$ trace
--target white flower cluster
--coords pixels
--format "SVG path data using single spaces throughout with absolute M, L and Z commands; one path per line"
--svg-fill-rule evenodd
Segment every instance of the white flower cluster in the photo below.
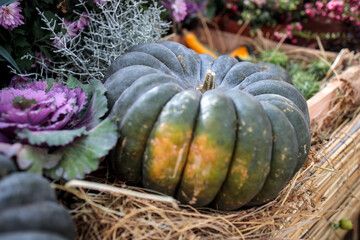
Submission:
M 80 0 L 79 4 L 83 6 L 89 21 L 87 27 L 79 32 L 76 36 L 69 37 L 67 31 L 56 32 L 56 27 L 60 25 L 63 28 L 67 26 L 62 19 L 58 22 L 48 20 L 43 13 L 40 12 L 41 16 L 47 27 L 45 29 L 52 33 L 52 41 L 58 43 L 51 46 L 51 51 L 56 54 L 56 58 L 52 60 L 50 64 L 40 59 L 35 59 L 41 66 L 42 70 L 42 74 L 59 79 L 67 79 L 70 75 L 84 82 L 94 79 L 103 80 L 104 74 L 111 63 L 118 57 L 123 54 L 131 47 L 141 43 L 154 42 L 159 40 L 166 32 L 171 24 L 161 19 L 160 15 L 166 10 L 154 0 L 154 2 L 141 0 L 116 0 L 108 1 L 103 4 L 98 4 L 98 9 L 89 10 L 85 5 L 85 0 Z M 85 13 L 78 13 L 80 17 Z

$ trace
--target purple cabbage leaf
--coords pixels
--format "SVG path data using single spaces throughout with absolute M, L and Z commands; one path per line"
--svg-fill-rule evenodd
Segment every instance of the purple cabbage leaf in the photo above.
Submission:
M 18 167 L 22 170 L 39 173 L 44 173 L 55 179 L 61 179 L 82 178 L 86 174 L 96 169 L 101 158 L 107 155 L 110 149 L 117 143 L 116 125 L 108 119 L 102 120 L 107 111 L 107 100 L 105 96 L 106 89 L 100 81 L 93 80 L 88 84 L 81 83 L 71 76 L 65 84 L 57 82 L 52 79 L 28 83 L 14 87 L 5 88 L 0 91 L 0 152 L 6 153 L 6 149 L 18 149 L 11 154 L 15 156 Z M 11 148 L 15 144 L 22 147 Z

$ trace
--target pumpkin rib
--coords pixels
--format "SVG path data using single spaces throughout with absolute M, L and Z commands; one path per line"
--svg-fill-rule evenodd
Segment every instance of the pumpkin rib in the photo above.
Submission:
M 272 148 L 272 140 L 271 125 L 266 113 L 257 99 L 249 94 L 236 90 L 230 90 L 225 93 L 232 101 L 236 110 L 237 120 L 237 127 L 234 151 L 227 177 L 215 199 L 214 204 L 217 208 L 224 210 L 234 210 L 243 206 L 251 200 L 261 189 L 265 181 L 270 169 L 270 165 Z
M 215 72 L 216 74 L 215 88 L 217 88 L 223 80 L 223 79 L 230 68 L 238 62 L 236 59 L 228 55 L 221 55 L 215 60 L 211 67 L 211 71 Z
M 153 56 L 149 54 L 141 52 L 128 52 L 123 55 L 117 58 L 110 66 L 107 71 L 105 75 L 105 79 L 109 77 L 114 73 L 121 68 L 124 68 L 128 66 L 137 65 L 142 65 L 146 66 L 151 67 L 169 75 L 176 76 L 166 65 L 159 60 Z
M 212 55 L 204 53 L 205 54 L 200 54 L 199 56 L 201 60 L 201 64 L 200 69 L 201 67 L 200 74 L 200 81 L 204 81 L 205 79 L 206 74 L 208 69 L 211 69 L 212 66 L 215 60 L 215 59 Z
M 171 83 L 169 82 L 175 83 L 182 87 L 186 87 L 180 85 L 178 79 L 168 75 L 160 73 L 151 73 L 153 74 L 148 74 L 135 80 L 117 99 L 110 114 L 111 117 L 115 117 L 119 121 L 123 117 L 126 112 L 131 106 L 140 96 L 156 86 L 166 83 Z
M 3 240 L 20 240 L 18 239 L 25 240 L 70 240 L 67 238 L 65 238 L 57 234 L 47 232 L 39 231 L 22 231 L 20 232 L 9 232 L 2 234 L 0 234 L 0 239 Z
M 108 104 L 109 109 L 112 109 L 116 101 L 123 92 L 129 87 L 138 79 L 149 74 L 157 73 L 161 73 L 161 72 L 153 68 L 145 66 L 139 65 L 133 65 L 118 70 L 107 79 L 104 84 L 107 90 L 107 94 Z
M 187 158 L 194 128 L 196 124 L 196 120 L 199 109 L 201 94 L 197 91 L 193 89 L 188 89 L 177 94 L 170 100 L 166 103 L 154 125 L 149 136 L 143 158 L 143 186 L 150 188 L 168 195 L 173 196 L 179 184 Z
M 219 86 L 221 88 L 232 88 L 237 85 L 247 77 L 262 70 L 259 67 L 252 63 L 248 62 L 238 62 L 238 63 L 232 66 L 226 74 Z
M 299 108 L 295 105 L 288 104 L 285 100 L 285 98 L 279 95 L 273 94 L 265 94 L 256 96 L 260 101 L 266 101 L 270 103 L 278 108 L 285 113 L 286 117 L 288 118 L 295 130 L 298 144 L 298 154 L 297 163 L 293 174 L 295 174 L 304 164 L 308 156 L 310 149 L 311 141 L 311 137 L 306 120 L 303 114 Z M 304 131 L 305 128 L 308 131 Z
M 131 184 L 137 185 L 141 183 L 142 163 L 143 154 L 145 150 L 147 139 L 154 124 L 163 106 L 177 93 L 181 91 L 181 88 L 177 85 L 173 83 L 164 83 L 149 90 L 134 102 L 123 118 L 118 129 L 119 137 L 112 160 L 112 165 L 116 173 L 124 180 Z M 147 111 L 143 110 L 144 106 Z
M 261 101 L 261 103 L 272 125 L 273 139 L 273 143 L 271 160 L 270 171 L 261 190 L 246 206 L 254 206 L 263 204 L 274 199 L 289 180 L 291 178 L 294 171 L 297 160 L 298 149 L 295 129 L 284 113 L 280 109 L 268 102 Z
M 8 157 L 4 155 L 0 154 L 0 180 L 7 175 L 13 172 L 17 171 L 17 168 L 14 162 Z
M 197 86 L 198 85 L 203 83 L 200 80 L 200 71 L 197 66 L 199 65 L 201 61 L 199 56 L 193 51 L 192 51 L 184 46 L 175 42 L 169 41 L 164 41 L 159 43 L 160 44 L 166 47 L 175 54 L 179 62 L 182 67 L 184 73 L 185 79 L 190 82 L 196 81 Z
M 262 94 L 276 94 L 284 97 L 294 102 L 297 107 L 301 110 L 306 120 L 308 127 L 310 123 L 310 118 L 306 100 L 298 89 L 292 85 L 284 81 L 262 80 L 249 85 L 242 90 L 256 96 Z
M 153 56 L 163 63 L 179 77 L 184 77 L 185 75 L 182 67 L 176 55 L 169 49 L 163 45 L 158 43 L 145 43 L 136 46 L 131 49 L 130 51 L 141 52 L 149 54 Z
M 190 149 L 187 162 L 185 166 L 184 171 L 176 196 L 181 202 L 193 205 L 198 207 L 208 205 L 214 199 L 226 177 L 232 156 L 235 141 L 236 115 L 234 107 L 231 103 L 231 100 L 219 89 L 206 91 L 203 95 L 200 102 L 200 111 L 198 116 L 193 139 L 190 145 Z
M 281 77 L 273 73 L 260 71 L 252 74 L 248 76 L 242 81 L 237 85 L 234 88 L 242 90 L 251 84 L 262 80 L 271 80 L 284 81 Z
M 278 65 L 266 62 L 258 62 L 260 63 L 255 63 L 265 72 L 269 72 L 275 74 L 279 76 L 286 82 L 290 84 L 292 84 L 291 76 L 289 74 L 284 68 Z
M 47 179 L 43 178 L 39 175 L 34 175 L 30 173 L 26 172 L 20 172 L 18 173 L 14 173 L 2 178 L 0 182 L 0 211 L 3 211 L 5 209 L 31 203 L 38 201 L 56 201 L 56 196 L 54 191 L 51 187 Z M 36 194 L 34 194 L 34 189 L 36 189 Z
M 75 239 L 75 227 L 70 215 L 69 215 L 67 210 L 62 206 L 53 201 L 40 201 L 29 204 L 14 207 L 3 210 L 0 214 L 0 234 L 9 232 L 26 231 L 44 231 L 54 233 L 64 237 L 67 239 Z

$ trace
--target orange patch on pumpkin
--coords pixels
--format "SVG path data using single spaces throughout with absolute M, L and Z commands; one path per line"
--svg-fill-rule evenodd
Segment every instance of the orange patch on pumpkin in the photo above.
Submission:
M 173 179 L 181 173 L 182 168 L 184 164 L 185 155 L 187 152 L 188 141 L 187 140 L 191 134 L 190 132 L 187 133 L 176 131 L 176 129 L 170 127 L 164 124 L 161 124 L 155 135 L 157 135 L 150 142 L 149 148 L 151 155 L 152 163 L 149 170 L 149 176 L 154 179 L 164 180 L 165 179 Z
M 209 141 L 208 136 L 198 136 L 193 142 L 190 149 L 189 158 L 186 168 L 186 170 L 189 177 L 193 174 L 195 181 L 197 177 L 212 175 L 211 171 L 214 167 L 222 156 L 223 153 L 221 148 L 216 146 L 213 142 Z M 224 159 L 225 162 L 229 161 L 231 156 L 230 155 Z

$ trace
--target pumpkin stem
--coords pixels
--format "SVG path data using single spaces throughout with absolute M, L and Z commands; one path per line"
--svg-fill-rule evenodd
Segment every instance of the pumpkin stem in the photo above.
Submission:
M 205 76 L 205 79 L 202 86 L 201 85 L 200 89 L 199 89 L 201 93 L 207 92 L 206 91 L 211 89 L 215 89 L 215 83 L 216 73 L 209 69 L 208 68 Z

